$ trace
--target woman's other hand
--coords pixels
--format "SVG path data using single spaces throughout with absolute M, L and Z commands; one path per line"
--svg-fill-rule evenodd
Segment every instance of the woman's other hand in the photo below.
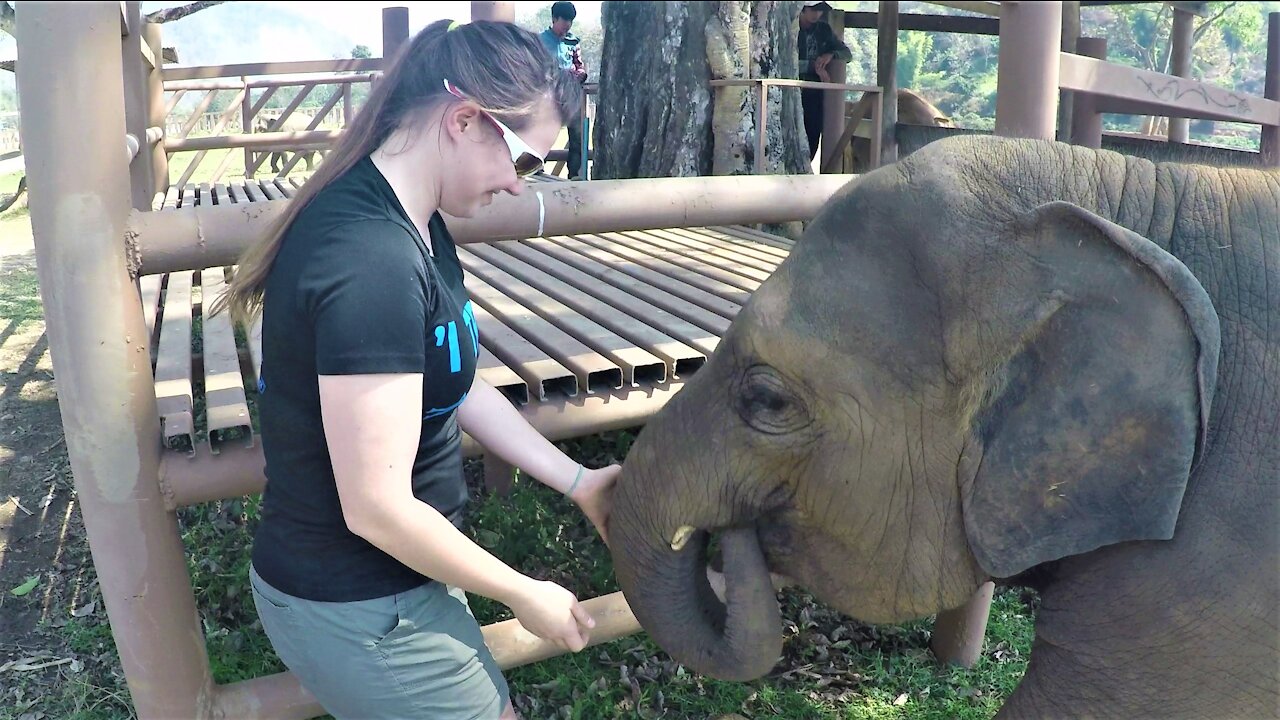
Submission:
M 609 541 L 607 531 L 609 518 L 612 508 L 612 493 L 622 466 L 615 464 L 604 468 L 585 470 L 581 480 L 571 493 L 570 499 L 574 501 L 595 526 L 607 546 Z
M 575 652 L 582 650 L 590 642 L 590 630 L 595 627 L 595 621 L 572 593 L 553 582 L 530 579 L 508 604 L 523 627 L 536 636 L 552 641 L 564 650 Z

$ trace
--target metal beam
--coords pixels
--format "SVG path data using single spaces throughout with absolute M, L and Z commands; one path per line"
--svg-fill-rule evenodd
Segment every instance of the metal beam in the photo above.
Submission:
M 989 16 L 1000 17 L 1002 12 L 1001 2 L 989 2 L 977 0 L 965 1 L 967 0 L 956 0 L 946 1 L 936 0 L 928 4 L 969 11 Z
M 897 117 L 898 113 L 896 69 L 897 47 L 900 14 L 898 1 L 883 0 L 879 3 L 877 39 L 877 83 L 882 90 L 878 113 L 878 122 L 880 156 L 874 159 L 884 166 L 896 162 L 898 153 L 896 138 Z
M 207 718 L 213 683 L 176 517 L 165 509 L 159 486 L 160 432 L 141 297 L 128 272 L 123 239 L 130 210 L 129 171 L 120 144 L 126 130 L 118 7 L 110 3 L 24 3 L 17 15 L 18 88 L 23 100 L 21 113 L 29 183 L 31 220 L 49 346 L 58 385 L 59 405 L 77 496 L 109 620 L 136 714 L 140 719 Z
M 162 73 L 165 81 L 267 75 L 354 72 L 377 72 L 383 69 L 384 62 L 382 58 L 372 58 L 354 59 L 254 63 L 202 66 L 178 67 L 166 67 Z
M 1013 3 L 1005 7 L 1000 22 L 1000 35 L 995 133 L 1003 136 L 1054 140 L 1059 94 L 1059 74 L 1062 16 L 1062 2 Z
M 1155 72 L 1101 61 L 1079 55 L 1061 54 L 1060 82 L 1063 88 L 1096 95 L 1100 112 L 1174 116 L 1267 125 L 1280 125 L 1280 102 L 1230 91 L 1214 85 Z
M 952 16 L 911 13 L 899 13 L 899 30 L 934 32 L 945 32 L 962 34 L 999 35 L 999 19 L 986 17 Z M 847 12 L 845 16 L 845 28 L 874 29 L 878 27 L 878 12 Z
M 453 235 L 458 242 L 488 241 L 640 229 L 785 222 L 811 219 L 832 195 L 851 180 L 853 175 L 767 175 L 616 180 L 557 183 L 554 188 L 529 187 L 519 196 L 502 195 L 473 219 L 447 218 Z M 285 210 L 287 201 L 264 203 L 237 204 L 132 214 L 128 236 L 140 259 L 140 275 L 234 264 L 242 252 Z
M 1194 32 L 1194 14 L 1175 5 L 1173 12 L 1173 25 L 1171 33 L 1171 74 L 1183 78 L 1191 78 L 1193 36 Z M 1187 118 L 1169 117 L 1167 138 L 1170 142 L 1185 143 L 1189 141 L 1189 122 Z

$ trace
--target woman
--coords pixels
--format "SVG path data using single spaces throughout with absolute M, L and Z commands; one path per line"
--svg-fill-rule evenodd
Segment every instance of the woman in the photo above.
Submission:
M 536 433 L 502 395 L 474 375 L 479 336 L 452 239 L 440 213 L 468 218 L 500 192 L 521 193 L 524 175 L 537 171 L 566 119 L 578 114 L 583 92 L 575 80 L 555 67 L 536 36 L 507 23 L 438 23 L 425 28 L 401 53 L 319 170 L 302 188 L 269 238 L 243 257 L 226 302 L 242 322 L 262 311 L 261 429 L 268 477 L 260 526 L 255 536 L 250 579 L 262 623 L 278 655 L 331 715 L 346 718 L 515 718 L 508 689 L 467 606 L 465 591 L 504 602 L 528 630 L 573 652 L 584 648 L 594 622 L 571 593 L 556 584 L 525 577 L 479 547 L 460 531 L 467 492 L 462 470 L 460 428 L 500 457 L 575 500 L 604 537 L 616 466 L 587 471 Z

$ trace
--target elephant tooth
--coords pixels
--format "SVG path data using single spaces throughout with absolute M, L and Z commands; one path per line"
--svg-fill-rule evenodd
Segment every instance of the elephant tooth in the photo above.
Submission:
M 670 544 L 673 551 L 677 551 L 681 550 L 695 531 L 697 529 L 688 525 L 679 527 L 675 532 Z

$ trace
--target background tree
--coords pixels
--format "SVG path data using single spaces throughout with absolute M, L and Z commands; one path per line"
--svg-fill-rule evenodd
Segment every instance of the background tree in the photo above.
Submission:
M 796 24 L 799 2 L 747 1 L 714 2 L 605 2 L 602 7 L 604 46 L 600 69 L 600 89 L 593 135 L 593 178 L 618 178 L 681 176 L 748 173 L 755 163 L 755 139 L 759 120 L 754 88 L 710 88 L 711 79 L 778 77 L 797 77 Z M 770 90 L 766 142 L 765 172 L 793 174 L 810 172 L 798 90 Z

